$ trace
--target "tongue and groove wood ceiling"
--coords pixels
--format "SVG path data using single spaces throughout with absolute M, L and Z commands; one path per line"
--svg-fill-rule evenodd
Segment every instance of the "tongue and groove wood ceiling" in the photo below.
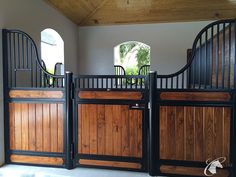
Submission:
M 147 23 L 170 22 L 192 21 L 209 20 L 214 20 L 230 18 L 236 18 L 236 0 L 43 0 L 45 1 L 57 9 L 61 12 L 67 17 L 80 26 L 104 25 L 119 24 L 132 24 Z

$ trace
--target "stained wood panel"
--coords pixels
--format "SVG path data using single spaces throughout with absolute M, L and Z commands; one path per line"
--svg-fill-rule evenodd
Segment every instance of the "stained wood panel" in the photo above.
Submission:
M 134 100 L 138 100 L 142 99 L 142 93 L 138 92 L 127 92 L 111 91 L 80 91 L 79 93 L 79 97 L 82 99 L 119 99 Z
M 13 150 L 36 151 L 37 152 L 63 152 L 63 104 L 54 104 L 50 103 L 46 104 L 19 103 L 9 103 L 10 119 L 10 149 Z
M 63 165 L 63 163 L 64 163 L 62 158 L 48 157 L 31 156 L 17 155 L 12 155 L 10 156 L 10 160 L 11 162 L 22 163 L 34 164 L 49 165 Z
M 132 169 L 141 169 L 141 164 L 137 163 L 126 162 L 110 161 L 94 160 L 80 159 L 79 162 L 82 165 L 84 165 L 97 166 L 112 167 L 129 168 Z
M 106 105 L 86 104 L 78 105 L 78 128 L 79 126 L 78 135 L 79 141 L 78 148 L 78 152 L 81 154 L 110 155 L 115 156 L 142 157 L 142 111 L 138 110 L 130 110 L 128 105 Z
M 182 92 L 184 93 L 178 92 L 163 92 L 160 94 L 160 98 L 163 100 L 173 100 L 190 101 L 228 101 L 232 98 L 231 97 L 229 93 L 221 92 Z
M 10 90 L 9 93 L 9 97 L 12 98 L 62 98 L 63 96 L 63 92 L 61 91 L 50 91 L 34 90 Z
M 227 158 L 226 166 L 229 162 L 229 158 L 230 132 L 230 126 L 231 108 L 227 107 L 204 107 L 182 106 L 160 106 L 160 158 L 163 159 L 180 160 L 195 161 L 199 161 L 204 162 L 208 159 L 214 159 L 223 156 Z

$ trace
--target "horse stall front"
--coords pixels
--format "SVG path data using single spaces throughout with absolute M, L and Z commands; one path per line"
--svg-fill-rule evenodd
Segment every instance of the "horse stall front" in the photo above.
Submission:
M 75 112 L 76 124 L 74 135 L 75 133 L 76 150 L 75 163 L 79 166 L 97 166 L 111 168 L 122 168 L 142 171 L 146 170 L 147 148 L 146 129 L 147 111 L 145 112 L 147 105 L 147 88 L 145 84 L 146 81 L 145 76 L 104 76 L 100 75 L 98 76 L 80 76 L 75 79 Z
M 73 76 L 73 73 L 67 72 L 63 75 L 54 75 L 47 72 L 38 56 L 37 48 L 33 40 L 26 33 L 16 30 L 3 30 L 4 86 L 5 143 L 6 157 L 6 163 L 12 163 L 45 166 L 63 167 L 69 169 L 80 167 L 115 169 L 147 172 L 152 176 L 162 175 L 167 176 L 200 176 L 213 175 L 217 177 L 233 177 L 236 173 L 235 169 L 236 155 L 235 130 L 236 66 L 235 62 L 236 50 L 235 46 L 236 30 L 236 20 L 222 20 L 210 24 L 200 31 L 193 44 L 192 50 L 188 54 L 188 62 L 182 69 L 173 74 L 161 75 L 156 72 L 151 72 L 147 75 L 138 75 L 132 76 L 122 75 L 83 75 Z M 223 169 L 217 168 L 216 175 L 214 171 L 214 165 Z

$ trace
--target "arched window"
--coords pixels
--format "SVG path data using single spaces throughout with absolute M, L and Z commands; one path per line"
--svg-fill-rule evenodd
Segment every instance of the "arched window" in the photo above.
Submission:
M 41 33 L 41 52 L 42 66 L 49 72 L 53 74 L 62 75 L 64 74 L 64 42 L 60 35 L 54 30 L 49 28 L 44 30 Z
M 129 41 L 118 45 L 114 48 L 114 60 L 115 74 L 118 75 L 147 75 L 150 69 L 150 46 L 147 45 L 143 43 L 135 41 Z

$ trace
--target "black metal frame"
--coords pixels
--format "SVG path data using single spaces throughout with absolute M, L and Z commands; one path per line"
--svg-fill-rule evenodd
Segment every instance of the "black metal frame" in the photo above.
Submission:
M 82 75 L 74 78 L 75 87 L 74 92 L 75 97 L 74 98 L 74 140 L 74 152 L 75 156 L 74 163 L 75 166 L 87 167 L 91 167 L 111 169 L 124 170 L 139 171 L 143 171 L 141 172 L 147 171 L 147 164 L 146 162 L 148 158 L 147 155 L 147 133 L 146 128 L 147 130 L 148 110 L 148 80 L 147 82 L 148 77 L 144 76 L 127 76 L 119 75 L 121 76 L 113 75 L 97 75 L 93 76 L 89 75 Z M 143 111 L 142 126 L 143 124 L 142 131 L 142 152 L 143 156 L 142 158 L 128 157 L 111 156 L 103 155 L 99 155 L 79 154 L 78 151 L 78 104 L 98 104 L 125 105 L 129 105 L 131 109 L 138 109 Z M 127 91 L 140 92 L 144 95 L 141 100 L 129 100 L 111 99 L 113 100 L 107 99 L 82 99 L 78 96 L 80 91 L 123 91 Z M 78 163 L 79 158 L 80 159 L 107 160 L 108 161 L 133 162 L 139 162 L 142 164 L 142 168 L 140 170 L 136 169 L 132 169 L 116 167 L 104 167 L 100 166 L 100 167 L 89 165 L 83 165 Z M 117 81 L 122 79 L 126 80 L 129 79 L 142 80 L 144 84 L 140 88 L 137 81 L 132 85 L 127 83 L 123 86 L 119 87 L 116 85 Z M 83 83 L 85 79 L 90 80 L 90 83 L 86 84 L 80 84 Z M 113 79 L 113 84 L 111 83 Z
M 23 32 L 18 30 L 3 30 L 3 62 L 4 90 L 5 144 L 5 151 L 6 163 L 10 163 L 9 154 L 35 155 L 38 156 L 63 157 L 65 161 L 64 168 L 71 169 L 77 166 L 96 167 L 77 164 L 78 158 L 114 161 L 115 160 L 127 162 L 142 162 L 142 169 L 133 171 L 147 171 L 152 176 L 160 175 L 179 176 L 185 175 L 162 174 L 160 170 L 160 165 L 170 165 L 190 167 L 204 167 L 203 163 L 188 161 L 166 160 L 160 159 L 159 150 L 159 112 L 160 105 L 208 106 L 226 106 L 232 108 L 230 138 L 230 166 L 231 177 L 236 176 L 236 141 L 234 141 L 236 137 L 236 69 L 236 65 L 234 65 L 234 87 L 231 87 L 229 82 L 225 87 L 222 80 L 223 88 L 219 87 L 217 82 L 215 89 L 212 85 L 212 78 L 211 81 L 211 86 L 207 87 L 207 83 L 201 84 L 201 75 L 199 75 L 199 86 L 195 87 L 195 79 L 194 73 L 190 70 L 194 70 L 194 61 L 197 60 L 201 65 L 201 54 L 200 59 L 196 58 L 197 49 L 202 46 L 203 35 L 205 35 L 205 42 L 209 42 L 212 48 L 213 43 L 213 39 L 208 40 L 208 31 L 211 30 L 211 38 L 215 35 L 213 26 L 217 28 L 217 48 L 219 51 L 219 28 L 223 23 L 223 33 L 225 33 L 226 23 L 230 25 L 230 31 L 233 26 L 236 40 L 236 19 L 218 21 L 210 24 L 200 31 L 193 43 L 191 58 L 183 68 L 174 74 L 164 75 L 159 75 L 155 72 L 150 72 L 149 77 L 142 76 L 106 75 L 95 75 L 91 76 L 85 75 L 81 75 L 73 79 L 73 74 L 69 71 L 63 76 L 52 75 L 45 70 L 39 61 L 37 48 L 34 42 L 30 36 Z M 138 109 L 143 110 L 143 158 L 120 157 L 82 154 L 78 154 L 78 108 L 78 104 L 129 104 L 131 109 Z M 64 153 L 59 153 L 38 152 L 24 151 L 11 151 L 9 147 L 9 102 L 17 102 L 44 103 L 52 102 L 63 103 L 64 107 Z M 37 66 L 42 73 L 53 78 L 59 78 L 65 81 L 65 88 L 51 88 L 47 87 L 43 88 L 38 86 L 30 88 L 28 87 L 20 88 L 13 84 L 9 84 L 8 71 L 8 65 L 12 69 L 18 69 L 12 67 L 9 58 L 11 55 L 12 40 L 9 36 L 11 33 L 20 35 L 28 38 L 31 43 L 31 48 L 34 47 Z M 160 92 L 171 92 L 173 91 L 178 92 L 226 92 L 231 94 L 231 100 L 223 102 L 209 101 L 164 101 L 160 100 Z M 78 97 L 78 92 L 83 90 L 96 91 L 127 91 L 142 92 L 143 96 L 142 100 L 130 100 L 82 99 Z M 65 96 L 61 99 L 10 99 L 8 95 L 10 89 L 35 90 L 63 90 Z M 97 167 L 96 168 L 123 169 L 125 168 L 105 167 Z M 222 64 L 226 61 L 222 53 Z M 130 85 L 128 80 L 136 81 Z M 223 44 L 222 48 L 225 53 L 225 44 Z M 223 40 L 225 43 L 225 34 L 223 34 Z M 132 106 L 137 103 L 142 106 Z M 236 55 L 236 48 L 235 46 L 234 59 Z M 205 53 L 207 58 L 207 44 Z M 219 57 L 217 55 L 217 66 Z M 204 68 L 206 73 L 208 68 Z M 212 72 L 212 66 L 209 71 Z M 191 78 L 193 82 L 191 87 Z M 39 167 L 44 165 L 35 165 Z M 129 171 L 134 169 L 125 169 Z M 22 55 L 25 55 L 24 50 Z M 229 75 L 229 81 L 231 76 Z

